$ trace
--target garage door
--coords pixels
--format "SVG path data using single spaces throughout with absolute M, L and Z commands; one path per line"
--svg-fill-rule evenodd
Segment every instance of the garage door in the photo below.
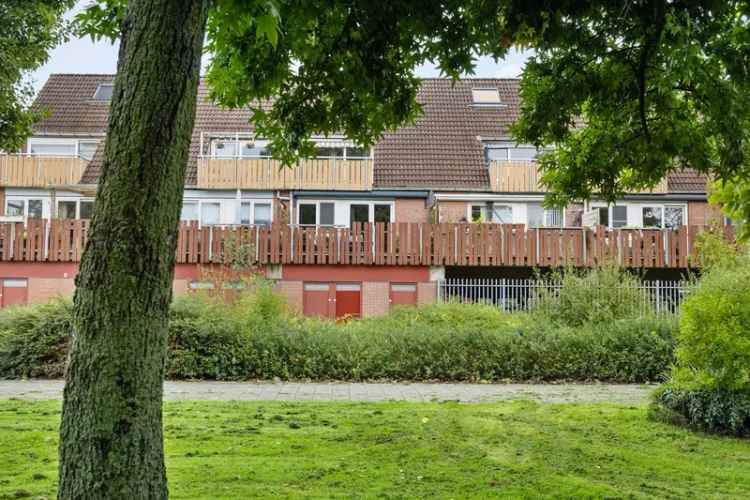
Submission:
M 28 288 L 26 279 L 2 279 L 0 282 L 2 285 L 0 288 L 0 307 L 8 307 L 14 305 L 21 305 L 27 303 L 27 298 Z
M 336 318 L 355 317 L 360 317 L 361 313 L 361 285 L 357 283 L 336 283 L 335 308 Z
M 330 284 L 326 283 L 305 283 L 303 287 L 303 311 L 306 316 L 332 317 L 332 306 L 333 302 L 331 296 Z
M 391 306 L 399 306 L 408 305 L 413 306 L 417 304 L 417 285 L 414 283 L 392 283 L 390 289 L 390 300 Z

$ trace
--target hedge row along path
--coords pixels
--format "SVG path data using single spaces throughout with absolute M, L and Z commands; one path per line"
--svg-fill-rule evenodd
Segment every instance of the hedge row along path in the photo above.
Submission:
M 468 384 L 416 383 L 364 383 L 228 382 L 200 382 L 166 381 L 164 385 L 165 400 L 263 401 L 407 401 L 411 402 L 454 401 L 473 403 L 515 400 L 530 400 L 555 403 L 604 402 L 627 404 L 639 404 L 647 402 L 649 395 L 654 389 L 655 385 L 615 384 Z M 0 380 L 0 399 L 16 398 L 30 400 L 61 399 L 64 382 L 59 380 Z

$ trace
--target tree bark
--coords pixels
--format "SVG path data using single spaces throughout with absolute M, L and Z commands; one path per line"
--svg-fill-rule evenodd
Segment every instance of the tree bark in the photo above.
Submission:
M 102 169 L 92 222 L 76 285 L 73 342 L 66 379 L 60 436 L 59 499 L 165 499 L 168 495 L 163 454 L 162 415 L 162 393 L 169 307 L 171 301 L 176 241 L 190 139 L 194 123 L 197 88 L 209 0 L 130 0 L 122 31 L 118 67 L 111 107 Z

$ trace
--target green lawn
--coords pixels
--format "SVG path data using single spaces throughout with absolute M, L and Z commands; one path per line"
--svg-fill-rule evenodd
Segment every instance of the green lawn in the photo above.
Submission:
M 601 404 L 559 405 L 524 402 L 479 405 L 387 403 L 248 403 L 180 402 L 165 405 L 166 453 L 172 498 L 343 497 L 392 498 L 585 497 L 604 498 L 750 498 L 750 441 L 704 436 L 648 421 L 645 408 Z M 57 431 L 60 402 L 0 401 L 0 497 L 37 496 L 55 497 Z

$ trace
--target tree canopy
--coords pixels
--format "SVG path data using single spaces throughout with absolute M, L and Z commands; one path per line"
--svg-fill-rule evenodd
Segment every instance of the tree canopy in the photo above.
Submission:
M 732 203 L 735 208 L 750 210 L 750 196 L 747 192 L 748 166 L 748 126 L 750 114 L 750 23 L 747 1 L 707 0 L 696 2 L 678 2 L 659 0 L 625 2 L 613 1 L 584 2 L 588 5 L 547 19 L 534 28 L 535 55 L 527 63 L 522 80 L 522 118 L 514 129 L 516 139 L 537 145 L 555 145 L 555 149 L 542 157 L 543 181 L 553 189 L 552 201 L 561 203 L 598 194 L 611 201 L 626 191 L 638 190 L 655 184 L 672 170 L 691 167 L 720 182 L 731 181 L 720 200 Z
M 63 18 L 63 13 L 73 6 L 75 0 L 4 0 L 0 5 L 0 150 L 12 151 L 18 149 L 31 133 L 34 121 L 39 118 L 40 110 L 33 111 L 28 108 L 33 97 L 33 88 L 27 77 L 30 71 L 35 70 L 47 61 L 49 52 L 67 36 L 68 25 Z

